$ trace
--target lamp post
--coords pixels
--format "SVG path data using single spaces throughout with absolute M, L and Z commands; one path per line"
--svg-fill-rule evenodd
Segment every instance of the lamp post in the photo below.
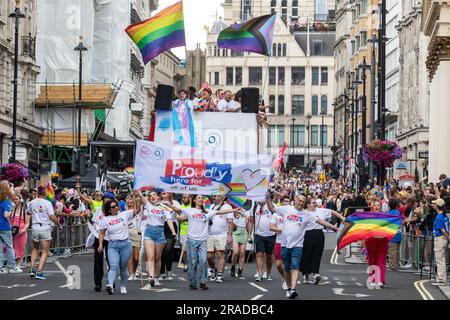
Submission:
M 371 67 L 367 65 L 365 56 L 363 58 L 363 62 L 358 66 L 361 70 L 361 77 L 363 86 L 362 105 L 362 133 L 361 140 L 362 140 L 360 152 L 360 171 L 361 169 L 360 189 L 364 188 L 366 184 L 366 171 L 365 164 L 363 158 L 363 150 L 366 145 L 366 139 L 367 123 L 366 125 L 367 117 L 366 113 L 367 111 L 367 107 L 366 84 L 366 70 Z
M 310 168 L 310 121 L 312 117 L 311 114 L 308 113 L 306 117 L 307 119 L 307 127 L 308 133 L 307 150 L 307 170 L 309 174 Z
M 370 123 L 371 137 L 370 141 L 376 140 L 375 119 L 375 108 L 376 104 L 375 93 L 376 71 L 376 57 L 375 46 L 378 41 L 375 33 L 373 33 L 371 38 L 367 41 L 372 44 L 372 49 L 371 72 L 371 107 L 372 105 L 371 112 L 371 119 Z M 375 180 L 375 165 L 372 160 L 369 165 L 369 173 L 372 184 L 374 184 Z M 378 169 L 377 167 L 377 171 L 379 171 Z
M 82 114 L 81 110 L 82 108 L 82 81 L 83 55 L 82 55 L 84 51 L 88 51 L 88 49 L 84 46 L 83 42 L 83 38 L 81 35 L 79 38 L 79 42 L 78 46 L 75 47 L 74 50 L 79 52 L 79 90 L 78 113 L 78 139 L 77 143 L 78 147 L 78 172 L 76 173 L 80 174 L 81 172 L 81 164 L 80 160 L 81 152 L 81 126 L 82 120 L 81 122 Z
M 352 82 L 352 74 L 349 74 L 349 87 L 348 87 L 350 98 L 351 98 L 350 103 L 349 110 L 351 117 L 352 131 L 354 131 L 354 113 L 355 115 L 354 108 L 354 95 L 353 93 L 355 89 Z M 349 155 L 351 155 L 351 158 L 354 158 L 354 146 L 353 148 L 354 142 L 354 138 L 353 136 L 351 140 L 350 138 L 350 150 Z M 352 136 L 352 134 L 349 135 Z
M 20 0 L 16 0 L 16 7 L 14 12 L 8 16 L 15 19 L 15 40 L 14 63 L 14 67 L 13 90 L 13 109 L 12 138 L 11 136 L 12 142 L 11 155 L 10 162 L 15 163 L 16 159 L 17 121 L 17 113 L 18 91 L 18 62 L 19 40 L 19 19 L 27 17 L 20 11 Z
M 326 110 L 323 108 L 322 108 L 320 113 L 322 120 L 320 133 L 321 137 L 321 155 L 322 167 L 324 170 L 324 135 L 323 137 L 324 131 L 323 133 L 324 125 L 324 117 L 326 114 Z
M 344 174 L 344 180 L 346 176 L 346 171 L 347 151 L 347 125 L 348 118 L 347 120 L 347 115 L 349 111 L 348 102 L 348 96 L 346 91 L 344 88 L 344 93 L 340 95 L 341 99 L 343 99 L 344 109 L 344 139 L 343 143 L 344 153 L 343 157 L 344 159 L 344 166 L 343 170 Z
M 355 115 L 354 140 L 355 138 L 354 148 L 355 160 L 356 160 L 358 153 L 358 121 L 359 107 L 359 103 L 358 86 L 363 82 L 359 80 L 359 71 L 357 67 L 356 70 L 356 76 L 354 82 L 353 80 L 353 84 L 355 88 Z
M 336 97 L 334 103 L 332 104 L 333 108 L 333 145 L 331 149 L 332 151 L 332 171 L 333 177 L 337 179 L 339 175 L 338 164 L 338 156 L 337 152 L 338 148 L 336 146 L 336 114 L 337 114 L 336 110 L 339 105 L 339 97 Z M 344 111 L 345 113 L 345 108 Z
M 294 129 L 296 118 L 293 116 L 291 120 L 292 122 L 291 139 L 292 137 L 291 144 L 292 149 L 293 149 L 295 144 L 294 143 Z
M 386 37 L 386 16 L 387 12 L 386 7 L 386 0 L 381 0 L 380 7 L 380 24 L 378 30 L 378 137 L 381 141 L 385 139 L 385 113 L 386 89 L 386 43 L 388 39 Z M 385 170 L 384 166 L 378 166 L 378 181 L 379 185 L 383 185 L 385 178 Z

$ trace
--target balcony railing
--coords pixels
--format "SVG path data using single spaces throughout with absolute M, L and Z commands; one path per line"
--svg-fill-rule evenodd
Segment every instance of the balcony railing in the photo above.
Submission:
M 36 38 L 30 35 L 28 36 L 22 36 L 23 49 L 22 54 L 23 56 L 27 56 L 35 60 L 36 48 Z

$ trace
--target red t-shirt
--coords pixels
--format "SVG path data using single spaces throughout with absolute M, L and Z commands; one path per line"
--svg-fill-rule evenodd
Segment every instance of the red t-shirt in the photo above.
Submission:
M 405 214 L 407 207 L 406 205 L 400 205 L 399 210 L 399 211 L 401 214 L 403 218 L 405 218 Z

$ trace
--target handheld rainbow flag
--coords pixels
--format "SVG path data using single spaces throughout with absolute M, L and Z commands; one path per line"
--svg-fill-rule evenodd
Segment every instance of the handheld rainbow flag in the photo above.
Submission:
M 218 37 L 218 47 L 221 48 L 258 53 L 263 55 L 270 56 L 272 49 L 273 38 L 276 15 L 267 15 L 255 18 L 243 23 L 233 25 L 223 30 Z
M 273 169 L 278 171 L 281 170 L 281 165 L 282 165 L 285 152 L 287 146 L 286 141 L 283 146 L 280 150 L 272 164 L 272 167 Z
M 55 201 L 55 194 L 52 186 L 50 181 L 48 181 L 46 188 L 46 199 L 52 203 L 53 205 Z
M 399 215 L 394 215 L 382 213 L 364 212 L 356 212 L 347 218 L 343 226 L 339 232 L 337 240 L 337 249 L 339 251 L 349 244 L 354 242 L 368 239 L 374 237 L 383 237 L 392 240 L 400 227 L 403 218 Z
M 186 46 L 184 24 L 183 5 L 181 1 L 165 9 L 153 17 L 145 21 L 127 27 L 125 31 L 136 44 L 141 52 L 144 63 L 146 64 L 163 52 L 175 47 Z

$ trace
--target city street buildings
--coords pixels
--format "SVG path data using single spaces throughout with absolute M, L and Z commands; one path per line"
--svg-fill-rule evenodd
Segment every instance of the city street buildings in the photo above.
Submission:
M 21 1 L 20 10 L 26 17 L 19 19 L 19 39 L 18 46 L 19 50 L 18 67 L 17 136 L 16 159 L 30 167 L 35 173 L 38 169 L 38 150 L 39 140 L 44 131 L 33 123 L 35 115 L 34 108 L 35 88 L 36 79 L 40 69 L 36 61 L 36 1 Z M 15 19 L 7 16 L 15 10 L 15 1 L 0 1 L 0 163 L 6 163 L 10 158 L 10 150 L 12 133 L 13 99 L 13 86 L 12 82 L 14 69 L 15 25 Z
M 257 0 L 253 1 L 227 0 L 222 4 L 224 11 L 224 18 L 219 18 L 209 30 L 207 39 L 206 62 L 206 80 L 214 91 L 218 89 L 227 89 L 235 93 L 243 87 L 259 87 L 261 98 L 268 107 L 270 126 L 267 133 L 266 147 L 275 155 L 286 140 L 288 147 L 286 152 L 290 166 L 304 167 L 308 165 L 312 166 L 322 157 L 322 138 L 325 163 L 331 163 L 331 147 L 333 143 L 333 124 L 334 70 L 333 45 L 335 40 L 334 19 L 334 1 L 283 1 Z M 218 34 L 226 27 L 236 22 L 271 13 L 277 12 L 277 17 L 271 57 L 248 53 L 219 49 L 216 44 Z M 322 110 L 324 111 L 322 128 Z

